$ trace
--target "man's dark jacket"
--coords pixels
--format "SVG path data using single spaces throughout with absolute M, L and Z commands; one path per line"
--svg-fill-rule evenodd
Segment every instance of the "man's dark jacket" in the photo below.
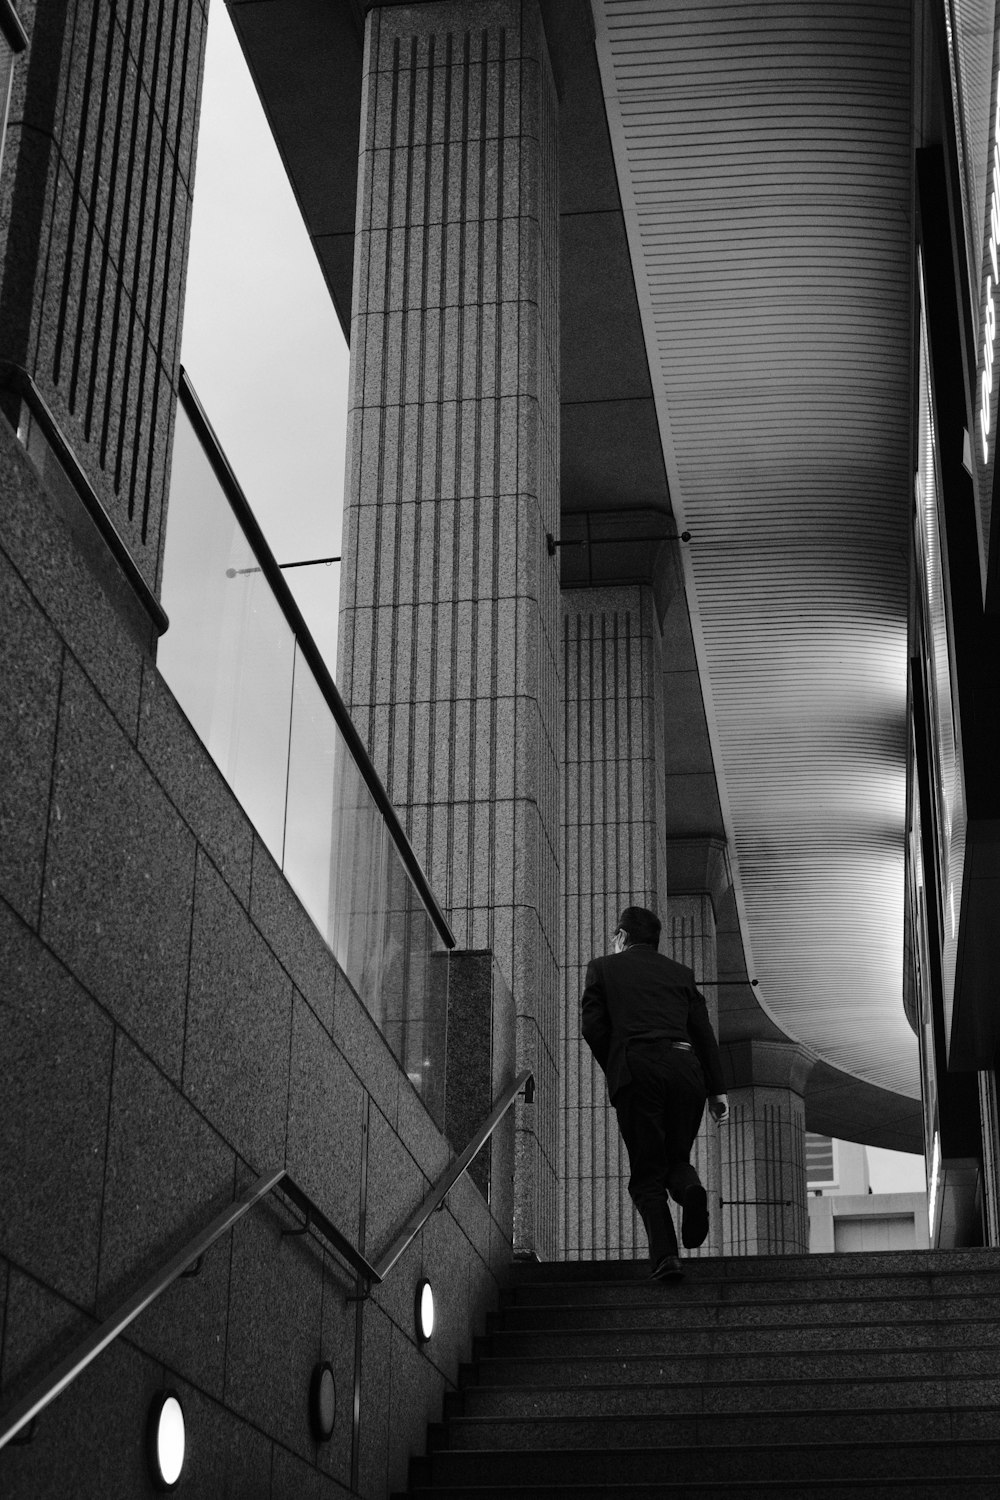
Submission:
M 626 1049 L 630 1040 L 650 1038 L 690 1041 L 699 1060 L 709 1096 L 725 1092 L 720 1052 L 704 998 L 695 985 L 693 972 L 645 944 L 636 944 L 619 953 L 594 958 L 588 965 L 582 1003 L 582 1028 L 584 1036 L 606 1076 L 611 1100 L 631 1080 Z

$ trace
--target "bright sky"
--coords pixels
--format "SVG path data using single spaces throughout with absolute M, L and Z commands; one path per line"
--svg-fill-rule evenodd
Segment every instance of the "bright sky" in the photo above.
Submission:
M 210 6 L 205 77 L 197 157 L 192 234 L 181 359 L 279 563 L 329 556 L 340 553 L 349 351 L 224 3 L 215 0 Z M 285 575 L 332 672 L 335 666 L 339 565 L 286 570 Z

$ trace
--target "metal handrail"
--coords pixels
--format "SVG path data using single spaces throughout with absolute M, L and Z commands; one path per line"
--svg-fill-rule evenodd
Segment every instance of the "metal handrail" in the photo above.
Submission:
M 457 943 L 362 740 L 346 708 L 327 667 L 204 410 L 185 369 L 180 369 L 179 398 L 241 529 L 315 679 L 340 732 L 346 742 L 394 842 L 404 864 L 445 945 L 453 949 Z
M 366 1297 L 373 1285 L 381 1283 L 434 1210 L 440 1206 L 522 1089 L 534 1080 L 528 1069 L 499 1096 L 491 1112 L 458 1158 L 446 1169 L 441 1178 L 374 1266 L 356 1249 L 295 1182 L 284 1168 L 262 1175 L 169 1260 L 5 1415 L 0 1433 L 0 1450 L 18 1435 L 88 1367 L 148 1306 L 152 1303 L 264 1197 L 277 1188 L 303 1211 L 306 1220 L 300 1233 L 315 1227 L 367 1284 Z
M 381 1282 L 400 1258 L 412 1240 L 435 1210 L 442 1205 L 449 1191 L 463 1174 L 520 1092 L 534 1083 L 532 1070 L 525 1070 L 499 1096 L 490 1114 L 483 1122 L 459 1157 L 449 1166 L 421 1204 L 407 1220 L 395 1238 L 375 1264 L 375 1281 Z
M 149 586 L 73 450 L 69 444 L 34 380 L 24 368 L 9 361 L 0 361 L 0 386 L 18 395 L 26 404 L 117 565 L 148 615 L 158 635 L 162 635 L 168 628 L 169 620 L 159 601 Z
M 9 1442 L 86 1369 L 100 1353 L 218 1239 L 279 1183 L 286 1174 L 283 1169 L 258 1178 L 246 1192 L 223 1210 L 120 1307 L 106 1319 L 36 1387 L 11 1409 L 0 1432 L 0 1449 Z

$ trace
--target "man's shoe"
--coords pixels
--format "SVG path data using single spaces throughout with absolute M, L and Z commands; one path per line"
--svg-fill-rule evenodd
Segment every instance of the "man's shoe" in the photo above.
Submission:
M 696 1248 L 702 1245 L 707 1237 L 709 1228 L 709 1221 L 706 1189 L 699 1183 L 693 1183 L 686 1188 L 683 1195 L 681 1233 L 682 1244 L 686 1248 Z
M 683 1269 L 679 1257 L 673 1254 L 661 1256 L 651 1273 L 651 1279 L 662 1280 L 675 1280 L 683 1277 Z

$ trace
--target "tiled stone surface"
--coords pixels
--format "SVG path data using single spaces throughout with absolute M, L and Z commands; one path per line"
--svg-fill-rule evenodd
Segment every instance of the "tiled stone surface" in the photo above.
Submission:
M 722 1196 L 726 1201 L 722 1209 L 723 1246 L 726 1254 L 749 1255 L 769 1254 L 794 1255 L 808 1251 L 808 1220 L 806 1204 L 805 1116 L 803 1095 L 790 1087 L 753 1086 L 752 1076 L 729 1090 L 730 1119 L 720 1138 Z M 793 1045 L 768 1044 L 768 1061 L 773 1063 L 776 1052 L 788 1055 L 788 1072 L 797 1067 L 804 1055 Z
M 44 851 L 61 672 L 62 647 L 60 642 L 4 555 L 0 552 L 0 669 L 5 685 L 0 700 L 0 891 L 28 923 L 36 922 L 40 902 Z
M 0 1249 L 21 1265 L 29 1266 L 52 1287 L 88 1306 L 95 1297 L 114 1032 L 111 1023 L 6 905 L 0 902 L 0 947 L 3 977 L 0 1075 Z
M 406 1140 L 408 1149 L 419 1167 L 432 1182 L 446 1169 L 451 1155 L 448 1142 L 434 1123 L 421 1099 L 407 1079 L 401 1079 L 399 1084 L 397 1127 L 402 1138 Z
M 294 1217 L 273 1198 L 261 1211 L 242 1220 L 232 1232 L 232 1275 L 225 1387 L 225 1403 L 303 1458 L 312 1458 L 314 1447 L 308 1424 L 308 1390 L 313 1367 L 321 1355 L 322 1278 L 322 1251 L 310 1237 L 283 1237 L 282 1228 L 296 1228 Z
M 45 1414 L 43 1430 L 32 1443 L 24 1447 L 8 1446 L 3 1452 L 3 1491 L 5 1500 L 38 1500 L 42 1496 L 65 1494 L 69 1475 L 85 1476 L 86 1493 L 111 1500 L 129 1500 L 149 1492 L 144 1437 L 149 1402 L 162 1382 L 162 1368 L 119 1339 L 57 1400 Z
M 0 1380 L 4 1394 L 4 1409 L 26 1395 L 40 1381 L 94 1329 L 95 1321 L 76 1306 L 16 1268 L 12 1266 L 6 1276 L 2 1356 L 0 1363 Z
M 673 957 L 691 968 L 705 996 L 709 1016 L 718 1037 L 718 988 L 712 983 L 717 975 L 716 925 L 712 900 L 708 891 L 681 894 L 672 889 L 668 906 L 667 947 Z M 686 1252 L 692 1258 L 714 1257 L 724 1253 L 722 1215 L 718 1207 L 721 1181 L 721 1132 L 729 1128 L 717 1126 L 706 1109 L 692 1155 L 692 1161 L 708 1191 L 710 1210 L 709 1234 L 702 1248 Z
M 167 12 L 138 7 L 132 36 L 125 37 L 115 10 L 41 12 L 32 23 L 32 68 L 26 71 L 22 118 L 29 128 L 9 145 L 16 157 L 0 340 L 9 357 L 32 372 L 151 585 L 155 584 L 186 256 L 186 210 L 193 164 L 194 120 L 205 32 L 202 8 L 177 4 Z M 145 143 L 145 149 L 121 149 L 121 140 Z M 102 95 L 125 108 L 98 108 Z M 174 13 L 195 23 L 173 25 Z
M 426 1452 L 427 1422 L 441 1420 L 444 1383 L 436 1368 L 412 1342 L 394 1327 L 390 1335 L 390 1353 L 391 1363 L 389 1401 L 394 1430 L 394 1443 L 389 1465 L 389 1491 L 403 1491 L 408 1486 L 408 1459 Z
M 69 659 L 64 674 L 47 852 L 41 935 L 82 983 L 117 1016 L 133 1037 L 175 1077 L 180 1072 L 195 841 L 140 761 L 103 704 Z
M 430 1185 L 407 1150 L 378 1109 L 373 1107 L 370 1114 L 368 1148 L 366 1254 L 372 1263 L 384 1250 L 395 1232 L 418 1205 Z
M 254 924 L 265 937 L 279 960 L 328 1032 L 332 1032 L 338 968 L 330 949 L 313 921 L 304 909 L 259 837 L 254 837 L 253 875 L 250 899 L 250 912 Z
M 367 29 L 351 386 L 351 448 L 348 465 L 338 680 L 462 947 L 492 947 L 521 1014 L 539 1018 L 543 1035 L 556 1030 L 558 895 L 558 576 L 543 547 L 558 518 L 558 362 L 555 101 L 537 9 L 501 1 L 476 6 L 468 59 L 464 52 L 470 7 L 441 5 L 372 11 Z M 550 1091 L 524 1135 L 518 1234 L 543 1252 L 555 1245 L 555 1198 L 550 1173 L 535 1167 L 557 1127 L 557 1100 Z M 517 920 L 530 911 L 538 933 Z
M 323 1292 L 321 1347 L 320 1358 L 333 1366 L 336 1392 L 336 1409 L 334 1431 L 329 1441 L 317 1445 L 316 1456 L 319 1469 L 349 1489 L 351 1471 L 355 1345 L 356 1320 L 363 1315 L 358 1304 L 345 1299 L 354 1292 L 354 1286 L 338 1264 L 332 1263 L 329 1258 Z
M 141 672 L 141 661 L 131 629 L 93 571 L 63 518 L 58 513 L 49 490 L 6 421 L 0 419 L 0 475 L 5 503 L 0 514 L 0 544 L 55 629 L 74 654 L 125 731 L 133 734 L 137 718 Z
M 363 1097 L 360 1085 L 307 1005 L 297 994 L 293 1001 L 292 1050 L 289 1095 L 286 1164 L 293 1179 L 353 1244 L 357 1244 L 360 1201 L 358 1187 L 361 1166 Z
M 343 974 L 338 974 L 335 996 L 334 1041 L 387 1121 L 396 1128 L 398 1092 L 401 1086 L 400 1069 L 383 1035 Z
M 279 1496 L 286 1497 L 290 1500 L 319 1500 L 322 1475 L 316 1468 L 280 1445 L 274 1445 L 271 1468 L 271 1500 Z
M 100 1279 L 101 1310 L 106 1313 L 135 1290 L 233 1198 L 233 1156 L 209 1125 L 189 1107 L 182 1095 L 121 1034 L 116 1043 L 105 1188 Z M 135 1339 L 167 1363 L 178 1364 L 207 1391 L 221 1396 L 226 1327 L 229 1263 L 228 1246 L 224 1243 L 207 1252 L 199 1275 L 176 1282 L 134 1325 Z
M 359 1486 L 362 1494 L 374 1496 L 388 1495 L 391 1491 L 388 1480 L 391 1377 L 394 1327 L 388 1316 L 374 1304 L 367 1304 L 364 1309 L 361 1382 L 360 1391 Z
M 197 1500 L 271 1500 L 272 1443 L 264 1434 L 192 1385 L 171 1376 L 171 1382 L 177 1390 L 184 1410 L 187 1436 L 187 1451 L 180 1492 Z
M 667 880 L 663 806 L 664 790 L 663 669 L 661 632 L 652 586 L 634 585 L 614 588 L 565 590 L 563 594 L 564 712 L 564 940 L 559 1084 L 562 1121 L 561 1252 L 570 1258 L 645 1256 L 645 1235 L 627 1193 L 628 1165 L 603 1076 L 580 1033 L 580 1002 L 589 958 L 609 951 L 619 912 L 626 905 L 647 906 L 665 918 Z
M 184 1072 L 184 1091 L 209 1116 L 240 1154 L 262 1171 L 279 1164 L 284 1158 L 289 1079 L 292 996 L 291 982 L 216 871 L 200 855 L 192 932 Z
M 151 663 L 146 663 L 143 674 L 137 746 L 146 763 L 243 905 L 249 905 L 251 857 L 254 837 L 252 827 L 208 753 L 195 734 L 168 687 Z

